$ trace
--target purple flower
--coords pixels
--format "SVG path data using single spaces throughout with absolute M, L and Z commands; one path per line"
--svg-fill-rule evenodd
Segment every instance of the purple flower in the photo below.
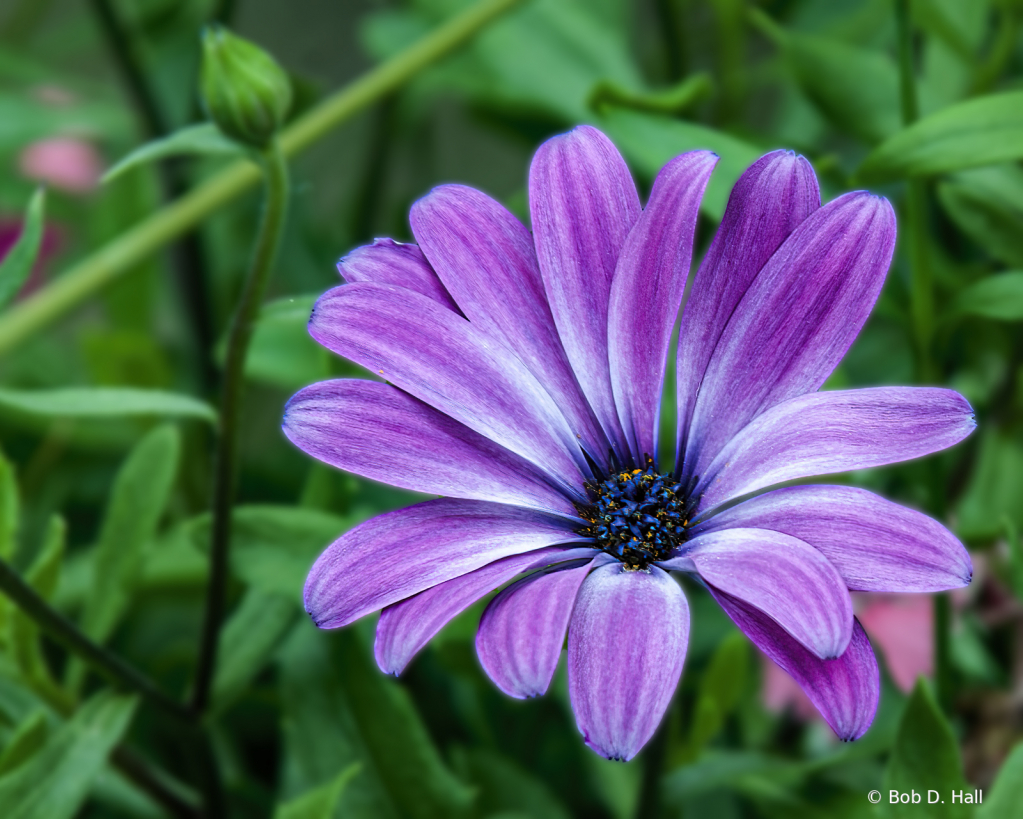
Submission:
M 318 627 L 335 629 L 381 608 L 374 653 L 383 671 L 397 674 L 452 617 L 507 582 L 483 613 L 475 645 L 482 666 L 501 691 L 518 698 L 542 695 L 552 680 L 566 637 L 570 701 L 585 742 L 606 758 L 629 760 L 655 732 L 681 676 L 690 625 L 688 603 L 669 571 L 685 572 L 706 588 L 754 643 L 798 682 L 841 739 L 858 739 L 871 723 L 878 701 L 878 666 L 863 630 L 854 618 L 849 591 L 930 592 L 966 585 L 973 571 L 965 548 L 939 523 L 858 488 L 812 484 L 760 492 L 783 482 L 913 459 L 958 443 L 975 428 L 971 408 L 961 396 L 946 389 L 894 387 L 818 392 L 863 325 L 880 291 L 895 244 L 895 217 L 887 200 L 858 191 L 822 206 L 813 170 L 803 158 L 779 150 L 760 159 L 739 179 L 683 312 L 678 346 L 676 467 L 657 463 L 661 395 L 670 340 L 688 276 L 699 203 L 717 157 L 703 150 L 680 155 L 661 170 L 644 209 L 622 156 L 600 131 L 584 126 L 541 145 L 528 176 L 532 234 L 501 205 L 473 188 L 441 186 L 413 206 L 410 219 L 417 246 L 381 240 L 352 252 L 338 266 L 347 283 L 326 293 L 314 308 L 309 330 L 317 341 L 387 381 L 335 380 L 306 387 L 288 402 L 283 430 L 299 448 L 328 464 L 395 486 L 445 496 L 376 517 L 344 534 L 316 561 L 305 587 L 305 606 Z

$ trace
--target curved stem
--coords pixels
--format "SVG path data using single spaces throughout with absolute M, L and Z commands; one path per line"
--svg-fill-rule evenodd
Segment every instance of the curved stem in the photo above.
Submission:
M 0 354 L 5 353 L 123 275 L 166 245 L 194 228 L 197 224 L 258 183 L 260 174 L 250 161 L 238 161 L 102 247 L 36 293 L 15 305 L 0 318 Z M 281 147 L 286 156 L 292 156 L 313 144 L 344 122 L 409 81 L 425 67 L 458 49 L 488 23 L 518 4 L 522 0 L 481 0 L 393 58 L 387 61 L 328 98 L 286 128 L 281 135 Z
M 93 641 L 74 624 L 53 608 L 3 560 L 0 560 L 0 589 L 51 638 L 79 657 L 98 673 L 115 684 L 137 692 L 175 717 L 191 720 L 191 713 L 186 707 L 163 692 L 153 681 L 109 651 Z
M 275 138 L 263 156 L 265 184 L 264 210 L 253 259 L 229 332 L 221 401 L 219 437 L 215 456 L 209 576 L 204 620 L 196 678 L 191 700 L 192 710 L 201 714 L 207 705 L 215 667 L 218 639 L 223 617 L 228 576 L 227 565 L 231 533 L 231 511 L 236 489 L 238 434 L 241 397 L 244 384 L 244 364 L 256 320 L 279 247 L 285 221 L 289 194 L 287 162 L 278 142 Z

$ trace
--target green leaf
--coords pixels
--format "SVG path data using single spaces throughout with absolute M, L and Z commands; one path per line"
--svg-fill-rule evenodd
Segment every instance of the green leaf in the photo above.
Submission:
M 30 390 L 0 389 L 0 408 L 34 416 L 80 418 L 114 418 L 134 416 L 163 416 L 195 418 L 215 423 L 218 415 L 209 404 L 186 395 L 157 390 L 108 387 L 90 388 L 67 388 L 48 390 Z
M 1020 536 L 1019 528 L 1008 515 L 1003 515 L 1002 520 L 1009 552 L 1010 586 L 1017 597 L 1023 601 L 1023 540 Z
M 348 819 L 444 819 L 466 815 L 473 793 L 449 772 L 402 685 L 379 672 L 354 629 L 328 633 L 299 627 L 282 652 L 280 665 L 285 753 L 284 779 L 286 792 L 301 793 L 336 777 L 338 770 L 360 761 L 364 769 L 342 794 L 340 815 Z
M 1023 819 L 1023 743 L 1018 743 L 1002 766 L 992 786 L 984 797 L 984 801 L 976 814 L 976 819 Z
M 887 797 L 890 791 L 920 795 L 921 801 L 915 804 L 888 804 L 891 817 L 919 817 L 924 803 L 929 817 L 966 817 L 971 814 L 964 804 L 951 802 L 951 792 L 963 790 L 972 793 L 963 776 L 958 744 L 927 683 L 921 678 L 917 683 L 904 712 L 890 759 L 885 773 L 883 795 Z M 937 791 L 942 802 L 927 804 L 929 790 Z
M 240 604 L 227 621 L 221 634 L 216 672 L 213 684 L 212 699 L 216 709 L 222 709 L 243 693 L 268 662 L 294 622 L 297 612 L 293 600 L 254 588 L 248 591 Z
M 138 166 L 171 157 L 190 155 L 210 155 L 235 156 L 242 153 L 242 146 L 222 134 L 214 123 L 202 123 L 184 127 L 167 136 L 142 145 L 122 159 L 106 172 L 100 181 L 105 184 L 120 176 L 127 171 Z
M 297 604 L 301 604 L 301 591 L 312 563 L 326 547 L 354 524 L 355 520 L 342 518 L 312 509 L 286 506 L 255 505 L 236 507 L 233 518 L 231 564 L 235 576 L 252 587 L 284 596 Z M 190 523 L 190 535 L 201 548 L 208 548 L 209 534 L 209 515 L 202 515 Z
M 19 724 L 9 739 L 0 756 L 0 777 L 27 761 L 39 750 L 44 746 L 48 733 L 48 723 L 46 715 L 42 710 L 34 710 Z
M 24 223 L 20 237 L 0 263 L 0 310 L 4 307 L 15 297 L 30 274 L 36 262 L 42 243 L 44 227 L 45 190 L 39 187 L 32 196 L 27 207 Z
M 85 703 L 67 723 L 51 735 L 41 750 L 26 763 L 0 777 L 0 804 L 4 809 L 4 819 L 72 819 L 84 802 L 93 783 L 102 770 L 111 751 L 124 735 L 131 721 L 137 702 L 137 697 L 116 695 L 110 692 L 101 692 Z
M 279 806 L 274 813 L 274 819 L 332 819 L 336 812 L 342 795 L 349 782 L 359 771 L 361 767 L 360 763 L 353 763 L 339 773 L 335 779 L 297 798 Z
M 290 297 L 270 303 L 262 308 L 247 355 L 245 373 L 248 379 L 290 390 L 294 390 L 330 376 L 328 351 L 312 339 L 308 332 L 309 319 L 318 293 Z
M 0 559 L 10 560 L 15 551 L 17 531 L 19 523 L 19 499 L 15 471 L 13 465 L 0 450 Z
M 1023 445 L 1019 439 L 995 428 L 982 431 L 978 454 L 956 514 L 956 533 L 963 539 L 996 538 L 1004 532 L 1003 520 L 1006 516 L 1018 526 L 1023 525 L 1023 506 L 1018 502 L 1023 493 Z
M 1019 228 L 1023 221 L 1023 170 L 1012 163 L 962 172 L 941 183 L 937 190 L 939 202 L 953 222 L 984 251 L 1009 266 L 1023 269 L 1023 237 Z
M 687 78 L 673 87 L 662 91 L 654 92 L 633 92 L 609 80 L 603 80 L 596 84 L 589 95 L 588 105 L 599 114 L 605 106 L 617 106 L 657 114 L 678 115 L 703 101 L 712 95 L 714 86 L 710 75 L 705 72 L 700 72 Z
M 926 117 L 892 136 L 874 150 L 861 165 L 857 175 L 864 183 L 950 172 L 1015 160 L 1023 158 L 1023 90 L 983 96 L 950 106 Z
M 128 609 L 144 563 L 145 549 L 154 538 L 167 505 L 177 472 L 180 447 L 180 435 L 173 425 L 163 425 L 149 432 L 131 451 L 122 465 L 114 481 L 93 559 L 90 589 L 81 618 L 81 627 L 95 642 L 104 643 Z M 84 666 L 75 660 L 69 667 L 68 681 L 72 689 L 78 689 L 84 677 Z
M 635 167 L 647 178 L 653 179 L 667 161 L 688 150 L 705 149 L 714 151 L 720 158 L 701 204 L 701 209 L 717 221 L 722 217 L 732 187 L 739 177 L 764 151 L 728 134 L 700 125 L 656 115 L 622 109 L 610 109 L 598 118 L 595 124 L 611 138 Z
M 472 750 L 459 749 L 455 758 L 456 768 L 466 780 L 478 786 L 480 791 L 474 806 L 477 814 L 490 817 L 500 814 L 513 813 L 533 819 L 570 819 L 570 813 L 541 779 L 524 769 L 507 757 L 495 751 L 484 748 L 476 748 Z
M 1023 319 L 1023 271 L 1013 271 L 986 278 L 965 288 L 957 295 L 953 303 L 953 308 L 956 313 L 1004 321 L 1015 321 Z

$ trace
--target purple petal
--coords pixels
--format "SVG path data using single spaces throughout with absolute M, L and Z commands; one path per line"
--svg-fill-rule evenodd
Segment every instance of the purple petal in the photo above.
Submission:
M 660 563 L 665 568 L 687 569 L 686 562 L 691 563 L 702 579 L 714 587 L 755 607 L 770 617 L 804 646 L 821 658 L 838 657 L 844 652 L 851 636 L 853 618 L 852 601 L 841 575 L 820 552 L 796 538 L 767 529 L 726 529 L 701 535 L 686 544 L 682 557 Z
M 761 651 L 794 678 L 838 736 L 846 742 L 860 738 L 870 726 L 876 712 L 880 690 L 879 668 L 868 639 L 859 622 L 855 621 L 851 640 L 844 654 L 837 659 L 821 660 L 813 655 L 786 633 L 772 620 L 755 609 L 711 587 L 711 593 L 734 622 Z
M 555 481 L 539 468 L 415 398 L 388 384 L 353 379 L 321 382 L 302 389 L 287 402 L 282 429 L 291 442 L 310 455 L 333 466 L 384 483 L 429 494 L 514 504 L 573 516 L 577 513 L 564 487 L 558 489 Z
M 493 682 L 506 694 L 519 699 L 544 695 L 554 675 L 561 654 L 566 632 L 579 589 L 592 567 L 592 560 L 581 565 L 555 568 L 535 573 L 509 586 L 492 600 L 482 616 L 476 639 L 477 654 L 484 669 Z
M 680 677 L 688 643 L 690 618 L 688 604 L 680 587 L 668 574 L 655 566 L 639 571 L 626 571 L 621 563 L 612 562 L 591 572 L 579 591 L 569 627 L 568 646 L 568 679 L 571 702 L 578 726 L 589 746 L 606 758 L 626 761 L 632 758 L 652 736 L 667 709 Z
M 590 126 L 579 126 L 569 133 L 547 140 L 538 150 L 531 165 L 529 179 L 530 212 L 538 260 L 551 310 L 566 352 L 582 388 L 611 442 L 625 455 L 625 443 L 614 403 L 608 360 L 608 314 L 611 285 L 618 258 L 628 234 L 639 217 L 641 208 L 634 183 L 621 155 L 607 137 Z
M 484 596 L 523 572 L 570 560 L 590 558 L 594 555 L 594 549 L 550 547 L 501 559 L 469 573 L 439 584 L 384 609 L 378 622 L 374 650 L 378 666 L 386 673 L 399 675 L 411 660 L 448 622 Z
M 373 244 L 356 248 L 338 262 L 338 272 L 348 283 L 363 282 L 393 285 L 411 290 L 427 297 L 457 312 L 458 308 L 440 280 L 425 258 L 420 248 L 413 244 L 399 243 L 387 238 L 374 239 Z
M 967 586 L 972 576 L 972 565 L 968 552 L 953 534 L 938 522 L 925 515 L 889 501 L 863 489 L 843 486 L 810 485 L 787 488 L 766 493 L 719 513 L 694 529 L 695 533 L 742 527 L 776 530 L 801 540 L 822 552 L 838 571 L 849 588 L 858 591 L 893 592 L 934 592 Z
M 328 547 L 315 562 L 306 581 L 304 596 L 306 610 L 320 628 L 335 628 L 443 582 L 472 571 L 501 558 L 579 539 L 570 521 L 531 510 L 474 501 L 439 499 L 383 514 L 353 528 Z
M 726 324 L 754 278 L 794 229 L 820 206 L 820 193 L 812 167 L 804 158 L 787 151 L 775 151 L 761 158 L 746 170 L 733 188 L 720 226 L 695 276 L 690 296 L 683 312 L 678 345 L 677 368 L 679 455 L 684 452 L 693 410 L 707 366 Z
M 952 390 L 921 387 L 884 387 L 812 393 L 785 402 L 762 414 L 728 442 L 700 480 L 695 490 L 699 512 L 706 512 L 731 499 L 784 481 L 878 466 L 912 459 L 952 446 L 970 434 L 975 426 L 972 410 L 965 398 Z
M 689 273 L 695 228 L 702 196 L 718 157 L 709 151 L 694 151 L 678 157 L 664 167 L 655 181 L 648 204 L 629 235 L 619 258 L 610 294 L 608 336 L 611 379 L 619 417 L 627 440 L 638 463 L 643 463 L 644 454 L 656 458 L 661 396 L 671 336 Z
M 485 194 L 465 186 L 445 184 L 414 204 L 409 219 L 417 240 L 466 317 L 489 334 L 504 341 L 516 353 L 545 388 L 565 415 L 571 427 L 598 463 L 606 460 L 608 443 L 575 378 L 556 329 L 546 297 L 530 233 L 509 211 Z
M 310 333 L 319 343 L 362 366 L 465 425 L 573 485 L 581 485 L 586 464 L 575 437 L 552 399 L 513 352 L 459 315 L 420 295 L 401 288 L 366 283 L 346 285 L 330 290 L 317 301 L 310 322 Z
M 847 351 L 868 316 L 879 293 L 895 247 L 895 215 L 887 200 L 862 193 L 843 195 L 811 214 L 797 227 L 753 281 L 727 323 L 707 367 L 693 413 L 685 457 L 685 476 L 701 475 L 729 439 L 760 413 L 783 401 L 818 389 Z

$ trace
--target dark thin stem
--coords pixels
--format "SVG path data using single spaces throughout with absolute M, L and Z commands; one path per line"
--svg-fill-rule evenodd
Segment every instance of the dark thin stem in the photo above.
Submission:
M 229 333 L 220 412 L 220 427 L 214 466 L 210 566 L 205 615 L 196 678 L 191 701 L 192 708 L 200 714 L 206 709 L 215 666 L 219 633 L 223 618 L 228 575 L 228 555 L 231 533 L 231 509 L 236 492 L 238 431 L 246 354 L 280 242 L 288 203 L 288 172 L 285 158 L 276 139 L 263 155 L 265 187 L 264 211 L 253 259 Z
M 4 561 L 0 559 L 0 589 L 51 638 L 79 657 L 98 673 L 116 685 L 135 691 L 177 718 L 192 719 L 188 709 L 159 689 L 153 681 L 89 638 L 74 624 L 54 609 Z
M 656 0 L 656 9 L 657 21 L 661 31 L 665 57 L 667 81 L 672 84 L 681 80 L 685 74 L 686 65 L 681 18 L 680 0 Z
M 380 206 L 387 169 L 387 160 L 392 141 L 393 123 L 396 106 L 396 96 L 391 96 L 381 100 L 374 114 L 374 121 L 368 153 L 363 165 L 364 170 L 355 195 L 355 211 L 353 215 L 352 238 L 355 243 L 361 243 L 372 238 L 376 215 Z
M 910 17 L 909 0 L 895 0 L 895 7 L 898 43 L 898 51 L 900 75 L 900 99 L 903 124 L 908 126 L 918 118 L 918 109 L 913 56 L 912 31 Z
M 114 750 L 111 756 L 111 761 L 128 779 L 152 798 L 173 816 L 179 819 L 197 819 L 203 815 L 197 806 L 189 801 L 180 793 L 178 788 L 172 787 L 166 774 L 153 768 L 148 762 L 123 746 Z
M 120 19 L 112 0 L 90 0 L 105 41 L 142 121 L 148 139 L 155 139 L 168 135 L 170 127 L 160 107 L 157 96 L 149 82 L 131 32 Z M 189 306 L 189 313 L 197 341 L 199 373 L 205 388 L 212 389 L 216 379 L 211 353 L 214 341 L 212 318 L 206 296 L 207 274 L 205 260 L 198 234 L 194 232 L 186 235 L 175 245 L 173 255 L 184 299 Z M 178 199 L 189 187 L 180 158 L 171 158 L 157 164 L 166 201 Z
M 939 704 L 945 713 L 951 713 L 954 701 L 950 655 L 951 647 L 951 606 L 948 592 L 935 595 L 933 599 L 935 678 L 937 699 Z
M 661 813 L 661 779 L 666 757 L 669 732 L 669 721 L 666 717 L 643 754 L 644 762 L 641 786 L 635 814 L 636 819 L 653 819 Z

